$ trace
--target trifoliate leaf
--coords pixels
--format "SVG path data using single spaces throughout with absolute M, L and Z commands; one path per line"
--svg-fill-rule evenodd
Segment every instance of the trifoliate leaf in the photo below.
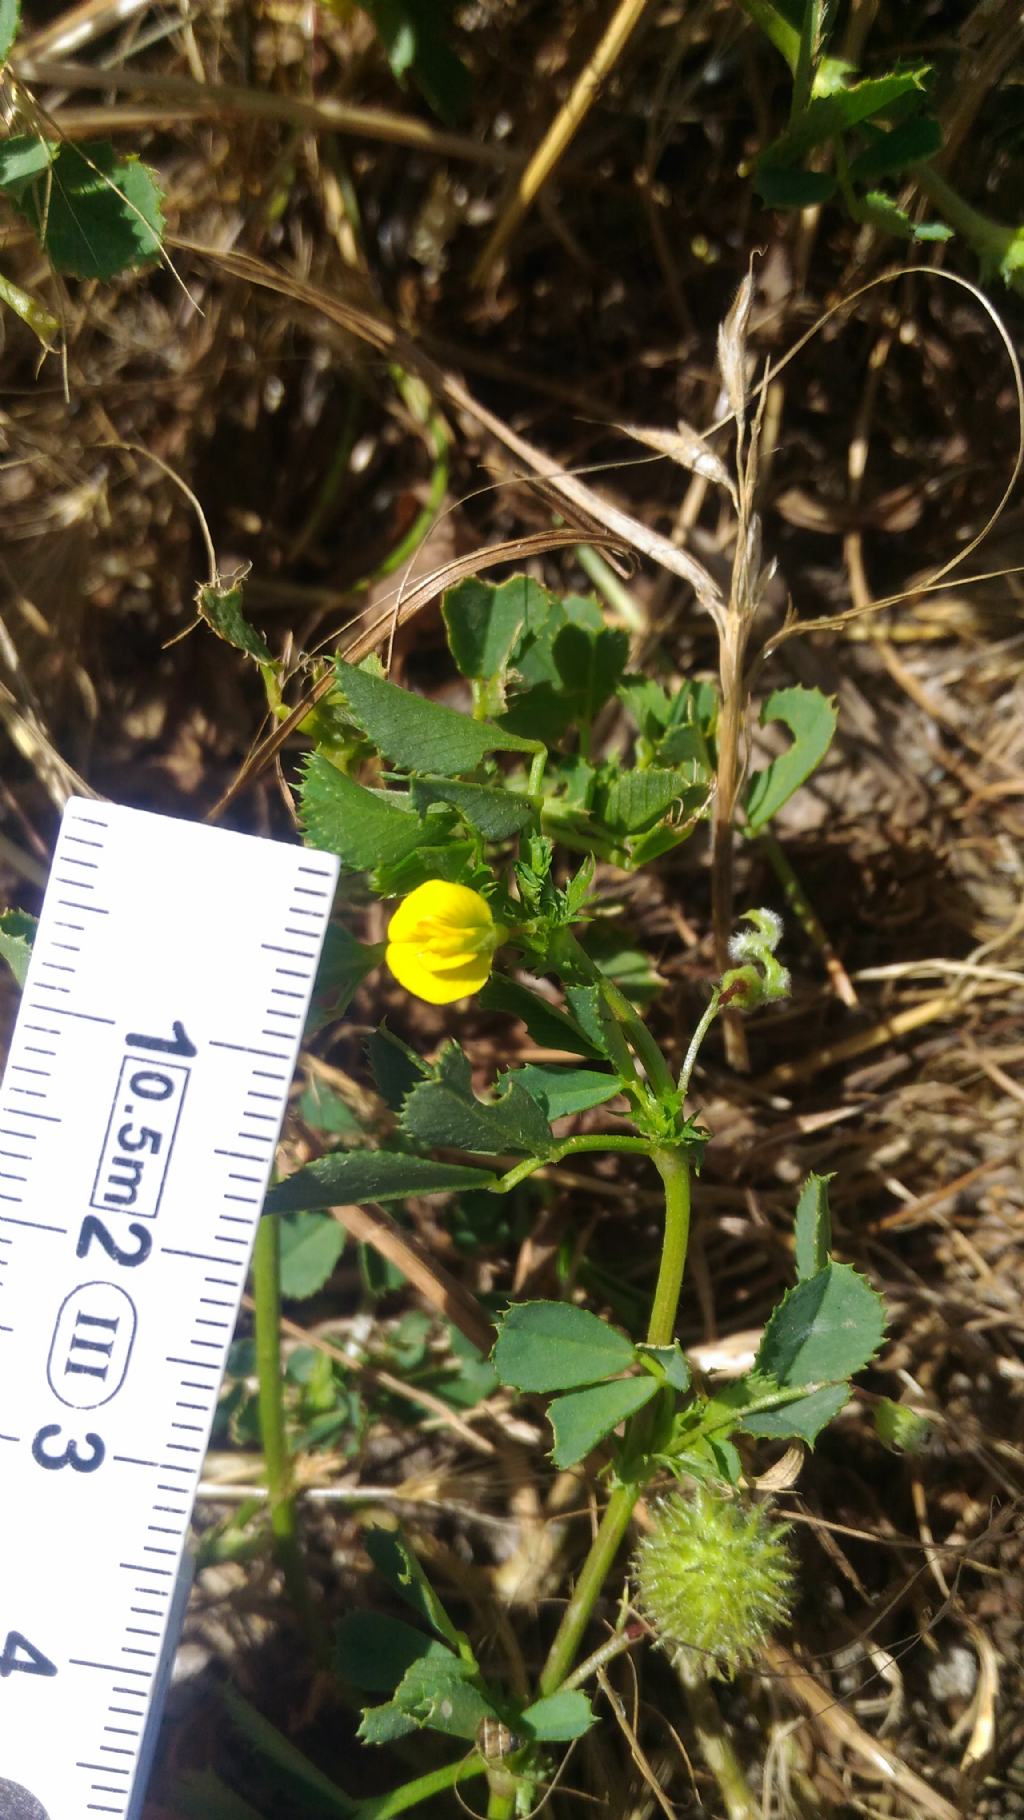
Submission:
M 834 1177 L 811 1173 L 803 1185 L 797 1205 L 795 1224 L 795 1242 L 796 1272 L 799 1280 L 813 1277 L 830 1263 L 831 1231 L 831 1217 L 828 1194 L 828 1184 Z
M 596 1721 L 589 1699 L 581 1690 L 563 1690 L 537 1701 L 523 1711 L 516 1720 L 516 1726 L 526 1737 L 538 1742 L 566 1742 L 584 1735 Z
M 313 1162 L 270 1190 L 264 1207 L 267 1213 L 281 1213 L 370 1201 L 386 1201 L 453 1190 L 491 1187 L 497 1178 L 489 1171 L 391 1151 L 352 1150 L 334 1153 Z
M 272 663 L 272 654 L 264 638 L 246 619 L 242 609 L 243 593 L 243 580 L 236 580 L 231 585 L 223 584 L 199 586 L 196 601 L 199 613 L 214 632 L 228 643 L 252 657 L 261 664 Z
M 501 1318 L 493 1357 L 501 1382 L 524 1391 L 552 1391 L 590 1384 L 626 1370 L 634 1361 L 634 1346 L 627 1336 L 590 1312 L 574 1305 L 550 1300 L 513 1304 Z
M 548 1413 L 554 1431 L 553 1462 L 560 1470 L 577 1464 L 623 1421 L 645 1406 L 658 1393 L 659 1385 L 653 1376 L 645 1374 L 641 1377 L 620 1379 L 604 1384 L 597 1384 L 554 1399 L 549 1406 Z
M 884 1334 L 885 1312 L 882 1298 L 850 1265 L 834 1263 L 796 1285 L 774 1310 L 765 1329 L 754 1367 L 755 1373 L 787 1388 L 833 1383 L 847 1379 L 863 1367 L 877 1352 Z
M 781 721 L 793 735 L 792 742 L 786 751 L 750 780 L 745 805 L 749 833 L 755 833 L 765 826 L 822 761 L 832 741 L 838 718 L 835 700 L 816 689 L 796 686 L 774 692 L 766 701 L 761 713 L 761 725 Z
M 362 872 L 402 859 L 424 844 L 423 820 L 409 807 L 402 808 L 390 795 L 371 791 L 344 774 L 324 756 L 314 753 L 307 758 L 300 788 L 299 815 L 312 846 L 338 854 L 345 866 Z
M 527 1064 L 505 1075 L 503 1079 L 520 1084 L 541 1109 L 546 1120 L 552 1122 L 559 1118 L 591 1109 L 612 1099 L 622 1091 L 618 1077 L 603 1071 L 565 1067 L 552 1064 Z
M 281 1292 L 286 1299 L 304 1299 L 317 1293 L 329 1280 L 344 1249 L 346 1235 L 343 1227 L 331 1215 L 313 1212 L 282 1219 L 280 1228 Z
M 535 1042 L 544 1047 L 557 1049 L 589 1058 L 601 1059 L 604 1054 L 603 1039 L 599 1041 L 599 1023 L 585 1029 L 578 1012 L 575 1018 L 551 1004 L 531 989 L 498 972 L 494 972 L 477 998 L 481 1008 L 506 1013 L 521 1020 Z M 580 988 L 581 992 L 588 994 L 587 1005 L 596 1004 L 596 988 Z
M 0 958 L 7 963 L 19 987 L 24 987 L 38 920 L 29 914 L 18 910 L 8 910 L 0 914 Z
M 20 0 L 0 0 L 0 66 L 6 63 L 16 39 L 20 21 Z
M 537 1103 L 514 1078 L 500 1098 L 488 1103 L 477 1099 L 468 1085 L 461 1088 L 438 1081 L 427 1081 L 414 1085 L 402 1107 L 401 1126 L 408 1135 L 433 1146 L 496 1155 L 508 1152 L 544 1156 L 551 1152 L 554 1142 L 548 1121 Z
M 17 190 L 9 190 L 16 207 L 29 222 L 57 271 L 82 278 L 106 279 L 154 260 L 161 250 L 163 228 L 162 195 L 153 173 L 136 158 L 120 156 L 108 141 L 79 145 L 65 141 L 47 146 L 48 164 L 32 182 L 19 181 Z
M 414 1662 L 422 1660 L 452 1660 L 452 1653 L 447 1644 L 386 1613 L 366 1610 L 346 1612 L 336 1629 L 335 1666 L 342 1679 L 367 1692 L 393 1692 Z
M 383 755 L 406 770 L 454 778 L 473 771 L 484 758 L 494 751 L 533 752 L 537 743 L 490 723 L 476 720 L 447 707 L 427 700 L 374 675 L 338 660 L 336 665 L 339 682 L 350 716 Z

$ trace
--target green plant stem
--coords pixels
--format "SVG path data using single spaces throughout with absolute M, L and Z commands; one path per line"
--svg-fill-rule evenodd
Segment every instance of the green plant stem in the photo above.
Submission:
M 611 607 L 620 617 L 631 631 L 639 635 L 645 634 L 647 630 L 646 617 L 608 562 L 591 544 L 580 544 L 574 547 L 573 554 L 586 574 Z
M 683 1688 L 702 1754 L 718 1785 L 729 1820 L 758 1820 L 763 1811 L 747 1781 L 742 1766 L 727 1734 L 718 1704 L 698 1651 L 683 1649 L 674 1658 L 673 1665 Z
M 606 1505 L 598 1530 L 565 1611 L 538 1684 L 541 1698 L 553 1694 L 562 1684 L 570 1672 L 578 1648 L 594 1607 L 626 1533 L 634 1509 L 643 1488 L 642 1483 L 630 1483 L 617 1486 Z
M 627 1037 L 644 1068 L 651 1086 L 658 1099 L 667 1102 L 675 1100 L 675 1082 L 659 1047 L 628 998 L 591 958 L 570 931 L 562 930 L 560 947 L 562 954 L 582 972 L 589 982 L 597 986 L 610 1012 Z
M 665 1230 L 658 1276 L 646 1343 L 652 1346 L 669 1346 L 673 1338 L 687 1252 L 690 1220 L 690 1186 L 687 1156 L 682 1149 L 652 1149 L 651 1157 L 662 1178 L 665 1189 Z
M 325 1665 L 330 1653 L 316 1613 L 298 1537 L 296 1509 L 287 1444 L 282 1395 L 282 1371 L 280 1351 L 280 1228 L 278 1218 L 269 1216 L 259 1221 L 252 1259 L 252 1279 L 260 1430 L 268 1493 L 268 1504 L 275 1556 L 282 1571 L 286 1588 L 318 1662 Z
M 487 1765 L 476 1752 L 406 1783 L 384 1795 L 373 1798 L 358 1806 L 353 1820 L 389 1820 L 413 1807 L 470 1779 L 475 1778 L 486 1772 Z
M 490 1785 L 487 1812 L 487 1820 L 514 1820 L 516 1809 L 516 1797 L 515 1786 L 505 1787 L 508 1776 L 502 1775 L 500 1783 Z
M 976 210 L 928 163 L 913 168 L 911 176 L 916 186 L 940 211 L 948 223 L 967 240 L 985 268 L 995 268 L 1019 289 L 1024 281 L 1024 229 L 1001 222 Z
M 644 1488 L 645 1479 L 617 1485 L 607 1504 L 597 1532 L 553 1642 L 539 1682 L 541 1697 L 554 1693 L 569 1674 L 594 1607 L 626 1533 L 635 1506 Z M 689 1170 L 684 1151 L 656 1148 L 649 1151 L 665 1185 L 666 1223 L 660 1266 L 646 1342 L 655 1347 L 672 1343 L 687 1251 L 690 1207 Z M 633 1420 L 646 1426 L 650 1419 L 650 1410 L 644 1410 Z M 632 1423 L 627 1431 L 627 1441 L 637 1433 Z
M 559 1163 L 566 1157 L 587 1152 L 620 1151 L 649 1155 L 651 1151 L 650 1142 L 645 1138 L 614 1134 L 584 1134 L 566 1140 L 547 1156 L 526 1158 L 509 1170 L 490 1191 L 505 1194 L 539 1169 Z
M 681 1069 L 678 1081 L 678 1089 L 683 1098 L 687 1095 L 693 1070 L 704 1038 L 718 1013 L 720 1002 L 720 990 L 716 988 L 710 1001 L 694 1032 Z

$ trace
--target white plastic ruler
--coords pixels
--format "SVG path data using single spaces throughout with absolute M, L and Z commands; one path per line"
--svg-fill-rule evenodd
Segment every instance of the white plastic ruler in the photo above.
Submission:
M 75 1820 L 130 1815 L 161 1683 L 175 1643 L 173 1610 L 193 1500 L 299 1045 L 338 870 L 331 856 L 134 810 L 72 798 L 65 812 L 0 1097 L 0 1820 Z

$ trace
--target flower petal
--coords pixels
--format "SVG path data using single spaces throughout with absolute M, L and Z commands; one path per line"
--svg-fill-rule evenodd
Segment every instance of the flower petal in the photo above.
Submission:
M 397 908 L 388 925 L 388 939 L 392 941 L 409 940 L 418 926 L 424 919 L 436 919 L 449 927 L 482 929 L 490 927 L 493 921 L 489 905 L 479 893 L 465 886 L 442 880 L 429 880 L 415 889 Z
M 481 990 L 490 974 L 492 956 L 488 952 L 454 964 L 450 962 L 440 968 L 434 963 L 426 964 L 421 951 L 411 943 L 391 942 L 387 948 L 385 958 L 389 968 L 401 986 L 414 995 L 430 1003 L 439 1005 L 453 1002 Z

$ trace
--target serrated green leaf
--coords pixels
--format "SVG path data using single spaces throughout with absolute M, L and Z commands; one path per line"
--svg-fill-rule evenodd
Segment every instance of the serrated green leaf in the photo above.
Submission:
M 601 1059 L 606 1051 L 592 1032 L 584 1029 L 580 1021 L 551 1004 L 529 988 L 498 972 L 494 972 L 476 1000 L 481 1008 L 506 1013 L 521 1020 L 534 1041 L 543 1047 L 562 1050 L 588 1058 Z M 582 988 L 583 992 L 591 993 L 596 1003 L 596 989 Z
M 391 1151 L 352 1150 L 337 1152 L 313 1162 L 270 1190 L 264 1206 L 267 1213 L 285 1213 L 361 1202 L 404 1199 L 409 1196 L 492 1186 L 497 1178 L 489 1171 Z
M 615 692 L 624 672 L 629 650 L 629 636 L 623 631 L 604 628 L 594 631 L 583 625 L 571 623 L 557 634 L 553 645 L 554 660 L 560 676 L 563 691 L 570 705 L 572 720 L 589 727 L 597 712 Z
M 385 1613 L 357 1610 L 344 1614 L 337 1628 L 334 1660 L 337 1673 L 352 1685 L 368 1692 L 393 1692 L 413 1663 L 420 1660 L 451 1661 L 453 1657 L 448 1645 Z
M 363 1744 L 383 1746 L 410 1735 L 418 1729 L 417 1721 L 401 1710 L 392 1700 L 382 1705 L 363 1709 L 356 1736 Z
M 552 1461 L 560 1470 L 575 1465 L 623 1421 L 643 1407 L 658 1393 L 658 1381 L 648 1373 L 640 1377 L 620 1379 L 604 1384 L 597 1384 L 554 1399 L 547 1410 L 555 1436 Z
M 20 989 L 24 987 L 38 921 L 33 915 L 17 910 L 8 910 L 0 914 L 0 959 L 7 963 Z
M 338 854 L 346 867 L 363 871 L 401 859 L 423 845 L 424 821 L 409 808 L 402 808 L 385 794 L 375 793 L 345 775 L 324 756 L 314 753 L 307 757 L 300 785 L 299 815 L 311 845 Z
M 424 810 L 434 803 L 442 803 L 454 809 L 487 840 L 504 840 L 518 833 L 535 819 L 536 811 L 529 798 L 505 788 L 418 775 L 411 784 L 411 796 L 415 808 Z
M 427 700 L 339 659 L 336 665 L 339 682 L 351 718 L 388 760 L 409 770 L 450 778 L 472 772 L 485 757 L 496 751 L 533 752 L 537 742 L 523 738 L 492 723 L 476 720 L 447 707 Z
M 584 1308 L 554 1300 L 513 1304 L 500 1319 L 498 1339 L 492 1357 L 502 1383 L 521 1390 L 546 1392 L 590 1384 L 626 1370 L 634 1361 L 634 1347 L 628 1337 Z
M 660 1367 L 669 1386 L 682 1393 L 689 1389 L 692 1379 L 690 1368 L 683 1354 L 678 1341 L 674 1341 L 670 1346 L 653 1346 L 645 1344 L 638 1344 L 636 1349 L 637 1355 L 641 1362 L 652 1359 Z
M 606 1034 L 602 1014 L 602 997 L 599 987 L 592 985 L 576 985 L 570 984 L 565 986 L 565 997 L 568 1006 L 579 1027 L 592 1046 L 593 1054 L 606 1058 L 608 1054 Z
M 419 1728 L 437 1731 L 445 1735 L 472 1740 L 484 1719 L 496 1717 L 493 1707 L 468 1677 L 471 1672 L 466 1664 L 450 1654 L 444 1659 L 421 1660 L 412 1664 L 395 1691 L 394 1705 L 414 1721 Z
M 919 65 L 901 70 L 895 69 L 879 77 L 870 77 L 813 97 L 791 127 L 770 149 L 769 155 L 773 163 L 783 164 L 795 162 L 813 147 L 837 136 L 886 110 L 904 98 L 923 95 L 925 81 L 929 73 L 928 65 Z
M 464 677 L 481 681 L 490 681 L 502 675 L 526 626 L 545 618 L 547 590 L 538 582 L 523 575 L 516 575 L 497 586 L 476 578 L 467 579 L 445 593 L 442 599 L 442 611 L 452 656 Z
M 214 632 L 232 646 L 249 655 L 262 664 L 272 663 L 272 654 L 264 638 L 246 619 L 242 609 L 243 585 L 239 580 L 232 585 L 200 586 L 196 596 L 198 612 Z
M 282 1219 L 280 1230 L 280 1271 L 281 1293 L 287 1299 L 301 1300 L 316 1294 L 330 1278 L 344 1249 L 345 1229 L 329 1214 L 313 1212 Z
M 810 1278 L 827 1267 L 830 1261 L 831 1239 L 831 1216 L 827 1184 L 833 1179 L 832 1175 L 820 1176 L 811 1172 L 802 1187 L 795 1216 L 795 1246 L 796 1272 L 798 1280 Z
M 847 1380 L 875 1355 L 884 1334 L 885 1314 L 881 1296 L 849 1265 L 832 1263 L 788 1292 L 773 1311 L 764 1332 L 754 1366 L 755 1373 L 789 1389 Z
M 666 988 L 666 981 L 659 973 L 647 953 L 635 945 L 611 921 L 594 921 L 585 933 L 584 946 L 603 972 L 636 1004 L 641 1006 Z
M 859 205 L 859 213 L 862 218 L 884 231 L 903 238 L 930 242 L 953 239 L 953 230 L 944 223 L 936 221 L 917 221 L 891 197 L 878 189 L 866 192 Z
M 457 1654 L 465 1652 L 466 1639 L 452 1622 L 416 1555 L 400 1530 L 373 1527 L 364 1533 L 364 1545 L 377 1570 L 392 1588 Z
M 764 704 L 760 717 L 762 726 L 779 721 L 792 733 L 792 742 L 786 751 L 750 780 L 745 805 L 749 833 L 755 833 L 765 826 L 821 762 L 831 744 L 838 718 L 835 700 L 816 689 L 796 686 L 773 692 Z
M 392 1111 L 399 1113 L 406 1097 L 414 1085 L 430 1076 L 430 1071 L 426 1063 L 407 1045 L 383 1025 L 367 1039 L 367 1052 L 374 1078 L 381 1096 Z
M 670 700 L 665 690 L 656 680 L 637 674 L 626 674 L 618 686 L 617 693 L 642 735 L 653 744 L 668 726 L 670 713 Z
M 623 1090 L 617 1077 L 606 1072 L 545 1064 L 527 1064 L 507 1074 L 504 1079 L 520 1084 L 540 1108 L 548 1122 L 596 1107 L 615 1097 Z
M 385 944 L 362 944 L 342 925 L 333 923 L 328 926 L 317 969 L 306 1027 L 306 1036 L 311 1035 L 328 1023 L 343 1016 L 359 985 L 383 962 Z
M 824 1387 L 774 1408 L 753 1412 L 736 1423 L 746 1432 L 760 1438 L 798 1438 L 812 1446 L 819 1432 L 844 1408 L 850 1396 L 850 1386 L 844 1383 Z
M 0 66 L 6 63 L 16 39 L 20 21 L 20 0 L 0 0 Z
M 0 190 L 17 203 L 20 199 L 23 191 L 48 171 L 58 142 L 50 142 L 34 134 L 13 136 L 0 143 Z M 9 5 L 9 0 L 4 0 L 4 5 Z
M 469 71 L 447 42 L 442 29 L 448 9 L 439 8 L 437 0 L 357 0 L 371 19 L 380 38 L 394 76 L 401 82 L 408 74 L 438 117 L 448 125 L 454 125 L 468 103 L 470 92 Z
M 82 278 L 106 279 L 155 259 L 161 250 L 163 227 L 162 196 L 153 173 L 137 159 L 120 156 L 109 142 L 76 145 L 63 140 L 54 152 L 49 167 L 32 183 L 22 183 L 12 198 L 33 229 L 56 271 Z
M 756 164 L 755 188 L 765 205 L 772 208 L 799 208 L 813 206 L 831 199 L 839 189 L 836 179 L 828 173 L 811 171 L 775 162 L 767 155 Z
M 312 1077 L 304 1089 L 298 1103 L 298 1111 L 302 1120 L 311 1130 L 335 1137 L 362 1136 L 362 1125 L 346 1101 L 320 1078 Z
M 533 1703 L 516 1719 L 516 1729 L 532 1740 L 538 1742 L 566 1742 L 583 1736 L 596 1721 L 589 1699 L 581 1690 L 563 1690 Z
M 429 880 L 442 879 L 478 890 L 492 884 L 492 872 L 480 862 L 477 840 L 473 836 L 465 840 L 449 837 L 439 847 L 429 844 L 434 817 L 446 813 L 438 806 L 428 811 L 424 843 L 396 861 L 378 864 L 373 874 L 373 889 L 382 897 L 404 897 Z
M 743 1472 L 743 1464 L 741 1456 L 732 1442 L 720 1436 L 708 1437 L 708 1445 L 717 1470 L 722 1480 L 731 1486 L 739 1487 Z
M 916 1454 L 925 1447 L 932 1434 L 932 1424 L 929 1418 L 907 1406 L 895 1402 L 887 1398 L 880 1398 L 871 1408 L 872 1421 L 880 1441 L 893 1452 Z
M 540 1156 L 549 1155 L 554 1143 L 549 1124 L 536 1102 L 514 1078 L 502 1096 L 490 1103 L 477 1099 L 468 1086 L 461 1088 L 435 1080 L 415 1084 L 404 1103 L 401 1115 L 402 1128 L 408 1135 L 433 1146 L 497 1155 L 509 1152 Z
M 942 129 L 938 120 L 931 116 L 917 115 L 884 132 L 868 128 L 871 137 L 867 146 L 849 165 L 849 176 L 856 183 L 872 183 L 882 178 L 900 174 L 941 151 L 943 142 Z
M 695 805 L 703 801 L 705 793 L 702 787 L 693 785 L 687 772 L 652 767 L 620 774 L 609 787 L 598 810 L 602 820 L 613 834 L 630 835 L 642 832 L 661 819 L 673 805 L 695 794 Z

